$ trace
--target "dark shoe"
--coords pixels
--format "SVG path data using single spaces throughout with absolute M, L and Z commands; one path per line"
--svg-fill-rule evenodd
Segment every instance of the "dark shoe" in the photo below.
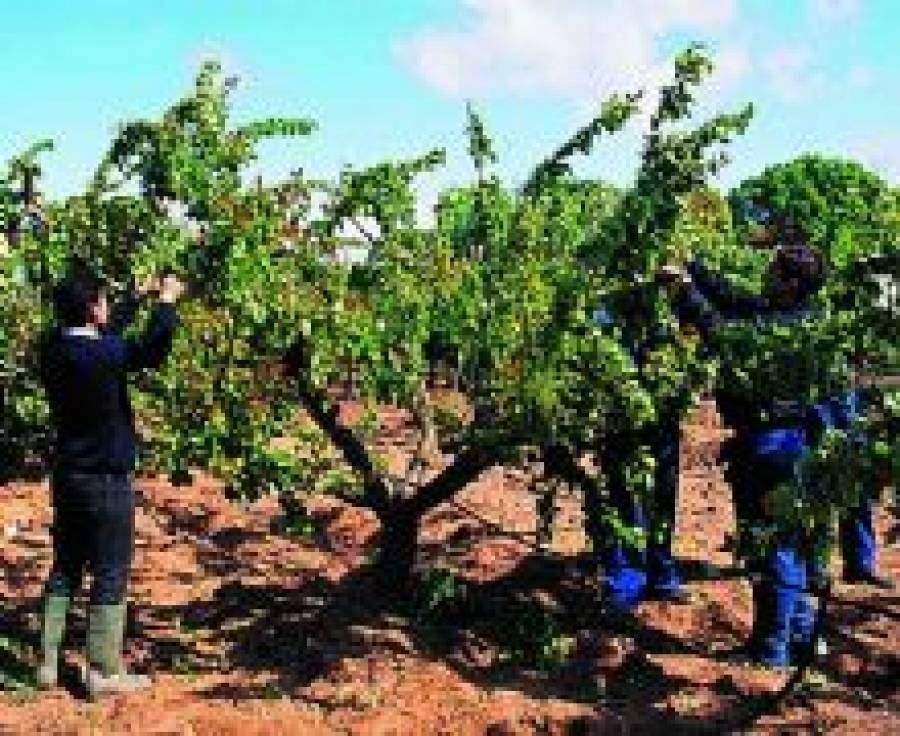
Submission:
M 820 596 L 826 593 L 832 587 L 832 579 L 829 573 L 825 572 L 817 572 L 809 575 L 808 582 L 808 589 L 809 593 L 815 596 Z
M 649 600 L 664 601 L 679 604 L 688 604 L 694 601 L 689 592 L 682 587 L 670 589 L 650 589 L 646 597 Z
M 797 662 L 807 661 L 814 663 L 824 660 L 828 653 L 828 647 L 826 641 L 822 638 L 817 638 L 815 643 L 805 642 L 791 642 L 789 651 L 790 661 Z
M 756 665 L 758 662 L 760 649 L 758 643 L 751 639 L 740 645 L 723 653 L 731 663 L 742 665 Z
M 873 572 L 854 572 L 852 573 L 845 573 L 843 577 L 843 581 L 848 584 L 862 584 L 871 586 L 882 590 L 891 591 L 895 589 L 895 585 L 893 581 L 885 577 L 879 575 Z

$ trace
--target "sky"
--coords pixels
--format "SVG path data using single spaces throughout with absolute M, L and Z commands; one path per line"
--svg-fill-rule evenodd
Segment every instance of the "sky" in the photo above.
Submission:
M 1 0 L 0 61 L 3 110 L 0 120 L 0 159 L 5 160 L 36 139 L 52 138 L 56 149 L 43 158 L 45 191 L 54 198 L 82 189 L 119 123 L 137 118 L 155 117 L 187 91 L 203 58 L 215 57 L 241 81 L 232 103 L 237 122 L 270 115 L 310 116 L 320 128 L 308 138 L 264 144 L 254 171 L 269 181 L 300 167 L 314 176 L 335 176 L 346 163 L 356 166 L 415 156 L 435 146 L 447 149 L 448 166 L 419 183 L 425 207 L 441 188 L 468 181 L 473 174 L 466 154 L 465 103 L 471 99 L 497 144 L 499 173 L 513 186 L 521 183 L 535 164 L 591 116 L 610 92 L 655 88 L 671 74 L 671 58 L 678 49 L 695 40 L 707 45 L 718 67 L 700 95 L 699 116 L 754 103 L 756 114 L 747 134 L 731 147 L 733 161 L 716 182 L 725 189 L 773 164 L 812 151 L 858 159 L 895 184 L 900 184 L 900 0 L 156 0 L 148 4 L 121 0 Z M 645 112 L 576 166 L 578 173 L 626 184 L 635 170 Z

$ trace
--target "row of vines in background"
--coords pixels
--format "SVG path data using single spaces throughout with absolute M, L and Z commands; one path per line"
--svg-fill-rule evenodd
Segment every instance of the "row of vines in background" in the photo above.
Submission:
M 696 92 L 713 65 L 701 48 L 692 46 L 675 59 L 673 78 L 661 91 L 631 185 L 620 187 L 575 176 L 572 161 L 627 125 L 645 99 L 643 90 L 609 97 L 594 117 L 536 165 L 522 188 L 500 180 L 494 144 L 480 115 L 468 108 L 466 131 L 474 181 L 441 194 L 432 227 L 417 224 L 414 180 L 444 165 L 447 153 L 436 149 L 408 161 L 345 169 L 335 181 L 311 178 L 301 169 L 275 184 L 243 181 L 264 138 L 313 135 L 317 126 L 307 118 L 275 118 L 233 125 L 228 97 L 236 84 L 214 62 L 202 66 L 193 90 L 157 118 L 122 124 L 85 191 L 60 201 L 41 201 L 39 160 L 49 146 L 41 142 L 12 161 L 0 180 L 0 372 L 3 402 L 0 423 L 0 473 L 4 480 L 41 476 L 52 448 L 46 401 L 36 380 L 36 345 L 49 322 L 48 290 L 74 254 L 100 266 L 118 299 L 151 272 L 175 270 L 188 284 L 172 355 L 159 371 L 138 377 L 133 395 L 142 449 L 139 472 L 167 474 L 176 483 L 191 483 L 191 469 L 212 471 L 231 496 L 250 499 L 272 492 L 294 513 L 310 493 L 330 493 L 372 510 L 383 524 L 378 568 L 393 582 L 405 580 L 415 560 L 415 540 L 421 517 L 491 467 L 543 456 L 548 491 L 563 482 L 582 493 L 590 515 L 609 517 L 602 472 L 587 471 L 582 460 L 605 443 L 672 415 L 683 418 L 719 377 L 741 374 L 750 391 L 766 391 L 758 334 L 734 333 L 735 348 L 712 355 L 675 321 L 671 296 L 655 275 L 661 266 L 699 256 L 749 289 L 758 288 L 772 242 L 767 213 L 786 212 L 808 230 L 829 258 L 832 273 L 822 302 L 829 315 L 810 335 L 779 334 L 780 346 L 805 338 L 819 361 L 832 367 L 828 385 L 806 386 L 811 396 L 847 383 L 861 356 L 883 370 L 896 347 L 895 314 L 878 304 L 859 258 L 876 254 L 896 277 L 898 192 L 853 162 L 808 157 L 764 172 L 723 197 L 708 182 L 727 162 L 727 147 L 751 122 L 752 107 L 697 123 L 691 118 Z M 377 406 L 388 402 L 409 411 L 418 439 L 405 471 L 391 473 L 377 448 Z M 433 404 L 429 384 L 438 363 L 449 366 L 471 412 L 452 421 Z M 348 365 L 364 411 L 355 426 L 343 424 L 332 388 L 347 381 Z M 880 394 L 871 424 L 896 458 L 896 401 Z M 337 257 L 348 222 L 362 232 L 369 254 L 364 264 L 348 267 Z M 637 447 L 631 477 L 634 493 L 653 494 L 647 448 Z M 665 332 L 642 367 L 635 366 L 623 341 L 622 326 L 636 341 Z M 599 327 L 592 316 L 601 301 L 626 317 L 621 327 Z M 842 490 L 825 494 L 828 505 L 847 503 Z M 134 329 L 140 329 L 148 313 L 143 307 Z

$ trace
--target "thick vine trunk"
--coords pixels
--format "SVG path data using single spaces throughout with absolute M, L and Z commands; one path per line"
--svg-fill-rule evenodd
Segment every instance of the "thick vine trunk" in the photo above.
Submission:
M 379 549 L 374 565 L 374 571 L 381 591 L 391 597 L 400 596 L 409 591 L 416 557 L 419 527 L 421 517 L 398 504 L 381 516 L 382 528 Z
M 326 434 L 348 463 L 363 478 L 364 492 L 363 504 L 376 513 L 382 526 L 379 550 L 372 566 L 385 594 L 401 594 L 408 591 L 416 558 L 418 535 L 421 520 L 427 512 L 451 498 L 486 469 L 500 461 L 503 453 L 521 442 L 519 435 L 499 437 L 489 446 L 478 445 L 462 450 L 447 467 L 426 483 L 412 483 L 415 493 L 397 497 L 377 468 L 368 449 L 352 430 L 340 423 L 337 410 L 325 392 L 313 385 L 309 379 L 310 352 L 303 336 L 299 335 L 284 356 L 285 375 L 297 380 L 300 399 L 310 416 Z M 416 412 L 424 443 L 420 450 L 437 443 L 434 415 L 423 381 Z
M 453 497 L 486 469 L 496 463 L 497 457 L 494 450 L 483 447 L 475 447 L 464 451 L 454 459 L 453 463 L 408 498 L 396 498 L 377 511 L 382 527 L 379 552 L 374 565 L 374 570 L 385 592 L 400 595 L 408 591 L 416 558 L 418 534 L 421 520 L 429 511 Z

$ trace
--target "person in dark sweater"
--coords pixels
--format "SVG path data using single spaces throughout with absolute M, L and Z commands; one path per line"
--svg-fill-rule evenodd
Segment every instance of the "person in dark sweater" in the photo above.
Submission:
M 750 400 L 739 391 L 735 396 L 726 388 L 720 389 L 716 398 L 726 424 L 735 431 L 724 447 L 729 466 L 726 476 L 732 486 L 739 523 L 762 530 L 773 525 L 766 502 L 774 488 L 791 479 L 797 461 L 807 452 L 809 419 L 815 409 L 799 400 L 777 400 L 773 393 Z M 762 295 L 740 292 L 697 260 L 676 277 L 680 284 L 681 315 L 689 315 L 705 337 L 709 338 L 727 321 L 747 321 L 758 325 L 789 324 L 816 317 L 810 300 L 824 282 L 823 258 L 798 238 L 787 237 L 770 262 Z M 814 618 L 808 595 L 811 583 L 809 554 L 803 546 L 800 529 L 779 527 L 774 542 L 761 554 L 750 552 L 753 600 L 753 627 L 747 649 L 754 661 L 773 666 L 788 666 L 794 646 L 811 647 Z M 783 366 L 782 374 L 791 375 L 790 366 Z
M 773 458 L 760 458 L 754 446 L 759 446 L 766 433 L 790 427 L 802 427 L 804 447 L 813 447 L 828 427 L 850 430 L 856 418 L 865 414 L 861 390 L 854 390 L 824 399 L 808 407 L 796 406 L 793 417 L 784 417 L 780 427 L 760 427 L 757 419 L 759 407 L 749 407 L 720 390 L 717 400 L 727 424 L 737 431 L 724 447 L 729 466 L 727 476 L 734 491 L 738 518 L 749 526 L 760 523 L 763 515 L 761 492 L 769 481 L 776 482 L 778 473 L 767 481 L 765 471 Z M 759 296 L 740 292 L 723 279 L 711 273 L 699 262 L 690 265 L 688 272 L 695 289 L 717 309 L 717 315 L 705 325 L 709 328 L 724 317 L 786 322 L 815 316 L 808 304 L 808 298 L 823 280 L 823 268 L 807 248 L 783 249 L 771 265 L 766 292 Z M 876 572 L 877 539 L 874 532 L 873 500 L 878 491 L 867 488 L 857 505 L 840 516 L 839 538 L 844 563 L 843 580 L 849 583 L 863 583 L 891 591 L 894 583 Z M 799 594 L 792 622 L 794 644 L 803 647 L 814 645 L 824 651 L 824 642 L 811 642 L 814 616 L 808 596 Z M 821 587 L 827 574 L 814 543 L 811 548 L 802 549 L 797 565 L 804 569 L 793 578 L 805 579 L 807 588 Z M 759 629 L 755 626 L 748 649 L 757 653 L 764 647 Z M 868 441 L 865 435 L 854 431 L 854 440 L 862 446 Z
M 150 679 L 125 672 L 121 654 L 125 627 L 127 581 L 133 553 L 134 507 L 132 476 L 136 456 L 133 417 L 127 389 L 127 375 L 145 368 L 158 368 L 170 351 L 176 322 L 175 304 L 184 287 L 171 275 L 161 280 L 158 300 L 143 336 L 123 338 L 123 332 L 133 318 L 140 300 L 150 285 L 130 293 L 110 317 L 105 283 L 89 266 L 77 260 L 53 292 L 55 323 L 43 339 L 41 350 L 41 377 L 46 390 L 56 437 L 56 451 L 51 468 L 53 564 L 45 588 L 42 630 L 42 661 L 36 674 L 40 686 L 48 688 L 56 685 L 58 656 L 71 597 L 79 591 L 85 571 L 92 572 L 87 643 L 87 689 L 92 698 L 147 687 Z

